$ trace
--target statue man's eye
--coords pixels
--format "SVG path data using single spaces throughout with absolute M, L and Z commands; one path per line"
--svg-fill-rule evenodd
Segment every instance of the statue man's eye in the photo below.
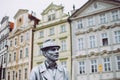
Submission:
M 52 48 L 49 50 L 54 51 L 59 50 L 59 48 Z

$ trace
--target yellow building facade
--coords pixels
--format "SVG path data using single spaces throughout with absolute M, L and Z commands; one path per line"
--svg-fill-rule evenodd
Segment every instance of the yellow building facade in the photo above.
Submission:
M 33 27 L 34 29 L 36 22 L 35 24 L 35 19 L 37 23 L 39 20 L 35 18 L 35 17 L 28 13 L 28 10 L 21 9 L 19 10 L 18 11 L 14 17 L 15 20 L 14 25 L 15 23 L 13 31 L 9 34 L 9 39 L 8 37 L 9 41 L 8 54 L 7 69 L 7 74 L 6 79 L 9 80 L 28 80 L 30 71 L 31 70 L 31 66 L 32 66 L 31 64 L 32 60 L 31 62 L 32 56 L 31 57 L 32 53 L 32 46 L 33 46 L 32 44 L 33 40 L 32 35 L 33 37 Z
M 37 25 L 37 27 L 34 33 L 34 44 L 33 51 L 34 49 L 33 54 L 33 66 L 35 66 L 41 64 L 44 60 L 45 59 L 40 49 L 41 48 L 44 41 L 48 39 L 52 39 L 58 44 L 61 46 L 59 53 L 60 56 L 59 57 L 58 63 L 64 65 L 67 69 L 70 75 L 71 75 L 71 43 L 70 30 L 70 26 L 67 20 L 69 16 L 70 15 L 68 15 L 64 13 L 63 14 L 63 9 L 64 7 L 60 5 L 56 5 L 52 3 L 40 14 L 42 15 L 42 19 L 39 23 L 39 25 Z

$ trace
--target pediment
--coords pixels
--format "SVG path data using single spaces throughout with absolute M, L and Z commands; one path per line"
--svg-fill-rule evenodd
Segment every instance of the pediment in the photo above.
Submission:
M 28 10 L 24 9 L 19 9 L 15 15 L 14 18 L 15 19 L 20 15 L 28 12 Z
M 91 0 L 89 1 L 79 9 L 74 12 L 76 13 L 73 13 L 72 17 L 81 16 L 88 15 L 94 13 L 98 13 L 98 12 L 107 10 L 112 8 L 115 7 L 119 6 L 119 3 L 115 1 L 110 0 L 112 1 L 102 0 Z
M 59 9 L 63 9 L 63 6 L 59 5 L 56 5 L 52 3 L 40 14 L 42 15 L 46 14 L 50 11 L 53 10 L 55 11 Z

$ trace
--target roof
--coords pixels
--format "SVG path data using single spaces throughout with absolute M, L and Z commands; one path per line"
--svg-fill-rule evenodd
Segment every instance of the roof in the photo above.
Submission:
M 13 22 L 9 22 L 10 30 L 13 30 L 14 26 L 14 23 Z
M 16 14 L 15 13 L 14 19 L 16 19 L 16 17 L 24 13 L 27 13 L 29 11 L 26 9 L 19 9 Z
M 10 18 L 8 16 L 4 16 L 1 21 L 0 23 L 3 24 L 5 20 L 8 20 Z
M 56 5 L 52 3 L 44 10 L 43 11 L 41 14 L 41 15 L 45 14 L 50 10 L 54 8 L 56 10 L 65 8 L 61 5 Z
M 120 0 L 90 0 L 87 2 L 81 7 L 74 12 L 69 18 L 74 17 L 72 16 L 76 16 L 76 14 L 79 14 L 77 13 L 82 12 L 83 9 L 84 11 L 84 8 L 89 6 L 92 2 L 97 1 L 108 2 L 106 3 L 114 4 L 119 6 L 120 2 Z

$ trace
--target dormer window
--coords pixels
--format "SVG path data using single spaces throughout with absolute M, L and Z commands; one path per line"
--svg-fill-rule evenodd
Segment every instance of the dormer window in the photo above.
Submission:
M 56 20 L 55 19 L 55 14 L 50 14 L 52 15 L 48 15 L 48 21 Z
M 19 22 L 21 22 L 21 18 L 20 17 Z

